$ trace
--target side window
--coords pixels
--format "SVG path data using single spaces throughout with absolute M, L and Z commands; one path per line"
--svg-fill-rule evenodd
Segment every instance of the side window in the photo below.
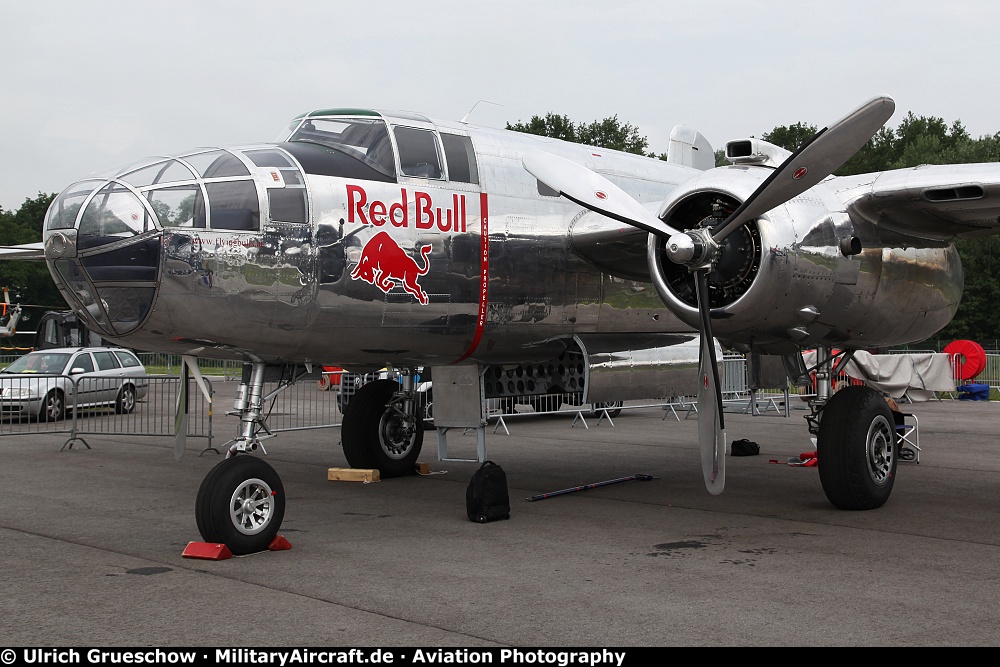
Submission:
M 441 137 L 447 162 L 449 179 L 453 181 L 474 184 L 478 184 L 478 169 L 471 140 L 468 136 L 447 134 L 442 133 Z
M 122 351 L 116 351 L 116 355 L 124 368 L 140 367 L 141 365 L 137 358 L 128 352 Z
M 205 228 L 204 205 L 201 189 L 197 184 L 165 188 L 150 191 L 145 194 L 156 214 L 160 225 L 164 227 L 198 227 Z M 195 217 L 195 212 L 201 212 L 200 218 Z
M 305 186 L 300 172 L 284 155 L 277 151 L 271 150 L 258 150 L 256 151 L 246 151 L 246 155 L 252 160 L 257 167 L 268 168 L 277 168 L 280 172 L 284 187 L 267 189 L 270 220 L 297 223 L 307 223 L 307 202 Z
M 103 351 L 101 352 L 94 352 L 93 355 L 97 363 L 98 370 L 103 371 L 107 371 L 116 369 L 120 367 L 117 357 L 110 351 Z
M 206 184 L 210 209 L 210 228 L 215 229 L 220 229 L 246 231 L 258 231 L 260 224 L 260 215 L 258 199 L 256 188 L 253 181 L 241 181 L 210 183 Z
M 79 353 L 70 366 L 70 370 L 80 368 L 86 373 L 92 373 L 95 369 L 90 354 L 86 353 Z
M 394 132 L 399 152 L 401 174 L 415 177 L 440 179 L 442 175 L 440 160 L 437 148 L 437 139 L 432 131 L 406 127 L 395 127 Z

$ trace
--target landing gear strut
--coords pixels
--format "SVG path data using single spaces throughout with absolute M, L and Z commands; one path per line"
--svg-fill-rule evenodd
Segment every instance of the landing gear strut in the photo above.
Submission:
M 819 348 L 816 359 L 821 360 L 816 374 L 817 398 L 810 405 L 812 413 L 808 418 L 811 432 L 817 436 L 818 469 L 823 488 L 830 502 L 838 508 L 848 510 L 866 510 L 881 507 L 889 498 L 894 483 L 898 457 L 898 446 L 894 419 L 891 410 L 881 394 L 870 388 L 862 386 L 845 387 L 831 396 L 829 390 L 833 359 L 827 353 L 827 349 Z
M 346 408 L 341 429 L 343 451 L 350 465 L 355 468 L 367 468 L 378 469 L 382 478 L 395 477 L 412 473 L 422 446 L 423 432 L 422 420 L 416 416 L 417 403 L 412 374 L 405 368 L 401 375 L 402 383 L 389 379 L 376 380 L 368 383 L 359 388 Z

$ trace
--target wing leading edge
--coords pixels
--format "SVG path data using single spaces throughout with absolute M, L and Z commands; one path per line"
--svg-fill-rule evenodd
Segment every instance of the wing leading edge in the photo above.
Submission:
M 12 246 L 0 246 L 0 260 L 44 260 L 44 245 L 42 242 Z

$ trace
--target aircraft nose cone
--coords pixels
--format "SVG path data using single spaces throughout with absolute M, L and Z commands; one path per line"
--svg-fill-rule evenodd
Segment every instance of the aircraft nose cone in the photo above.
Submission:
M 134 190 L 112 179 L 92 179 L 73 184 L 54 200 L 46 216 L 44 234 L 45 255 L 60 291 L 70 306 L 93 330 L 110 337 L 124 335 L 139 326 L 149 313 L 156 291 L 160 251 L 160 232 L 146 203 Z

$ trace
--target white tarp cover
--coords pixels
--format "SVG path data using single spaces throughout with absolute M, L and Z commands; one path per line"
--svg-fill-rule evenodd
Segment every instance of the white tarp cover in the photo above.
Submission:
M 888 394 L 894 398 L 901 398 L 905 395 L 910 400 L 914 402 L 931 400 L 934 392 L 956 392 L 949 355 L 941 353 L 926 353 L 875 355 L 862 351 L 857 351 L 845 368 L 838 367 L 838 371 L 844 371 L 849 375 L 862 381 L 868 386 Z M 807 367 L 812 367 L 815 363 L 815 351 L 803 351 L 803 357 Z

